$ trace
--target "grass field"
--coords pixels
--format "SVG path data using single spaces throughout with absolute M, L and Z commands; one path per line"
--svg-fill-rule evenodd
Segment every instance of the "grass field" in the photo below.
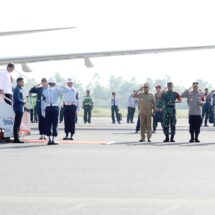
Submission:
M 110 117 L 111 115 L 111 109 L 107 108 L 94 108 L 93 111 L 92 116 L 95 117 Z M 188 110 L 177 110 L 177 117 L 180 118 L 187 118 L 188 114 Z M 125 117 L 127 116 L 127 109 L 120 109 L 120 112 L 124 118 Z M 80 111 L 78 115 L 81 116 L 83 116 L 83 110 Z M 137 112 L 136 110 L 135 115 L 137 118 L 138 111 Z

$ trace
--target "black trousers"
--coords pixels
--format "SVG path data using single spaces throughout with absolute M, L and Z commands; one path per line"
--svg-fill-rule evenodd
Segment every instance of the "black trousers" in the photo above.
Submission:
M 119 116 L 119 112 L 118 114 L 119 110 L 118 106 L 114 105 L 112 105 L 111 108 L 111 110 L 112 122 L 115 123 L 115 115 L 118 123 L 119 122 L 120 122 Z
M 203 105 L 202 114 L 202 123 L 201 121 L 202 125 L 204 121 L 204 125 L 206 126 L 208 122 L 210 111 L 210 107 L 208 106 L 209 107 L 204 107 Z
M 133 122 L 135 112 L 135 108 L 129 107 L 128 106 L 127 120 L 128 124 L 129 122 Z
M 189 115 L 189 119 L 190 129 L 191 138 L 194 139 L 194 134 L 196 139 L 197 139 L 200 133 L 200 130 L 202 119 L 200 115 Z
M 76 116 L 76 111 L 77 107 L 74 105 L 64 105 L 64 116 L 65 132 L 66 134 L 71 133 L 72 136 L 75 132 L 75 128 Z
M 38 122 L 38 126 L 40 134 L 41 135 L 45 135 L 46 133 L 46 118 L 42 116 L 41 109 L 41 103 L 39 103 L 38 105 L 37 103 L 37 108 L 38 120 L 39 124 Z
M 137 133 L 140 129 L 140 115 L 138 115 L 138 118 L 136 126 L 136 131 Z
M 30 118 L 31 122 L 34 122 L 34 110 L 32 109 L 30 109 Z
M 13 100 L 13 96 L 10 94 L 5 94 L 5 97 L 11 100 Z M 8 101 L 7 99 L 4 99 L 7 104 L 12 105 L 12 101 Z
M 38 114 L 37 107 L 35 106 L 33 111 L 34 113 L 34 121 L 37 122 L 38 122 Z
M 60 120 L 59 118 L 60 123 L 63 122 L 64 114 L 64 108 L 62 106 L 60 109 Z
M 92 106 L 88 105 L 85 105 L 84 108 L 84 123 L 89 122 L 87 123 L 91 123 L 91 118 Z
M 58 126 L 59 109 L 59 107 L 57 106 L 49 106 L 51 107 L 46 107 L 46 135 L 48 136 L 52 136 L 56 137 L 58 134 L 57 128 Z
M 15 112 L 15 119 L 14 123 L 13 130 L 14 139 L 17 140 L 19 139 L 19 132 L 22 119 L 23 115 L 23 112 Z

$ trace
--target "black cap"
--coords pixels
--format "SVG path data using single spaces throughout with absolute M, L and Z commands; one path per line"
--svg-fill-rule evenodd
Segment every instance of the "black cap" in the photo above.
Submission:
M 193 86 L 198 86 L 200 84 L 197 82 L 193 82 Z
M 168 86 L 172 86 L 174 84 L 172 82 L 168 82 L 167 85 Z
M 41 81 L 42 82 L 47 82 L 47 79 L 46 78 L 42 78 Z

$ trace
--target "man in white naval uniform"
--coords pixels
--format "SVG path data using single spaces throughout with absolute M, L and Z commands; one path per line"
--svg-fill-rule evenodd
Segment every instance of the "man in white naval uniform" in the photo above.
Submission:
M 62 94 L 68 91 L 66 87 L 60 86 L 56 86 L 56 79 L 53 77 L 48 80 L 48 83 L 49 87 L 44 89 L 43 90 L 42 94 L 42 98 L 45 103 L 44 103 L 46 127 L 46 134 L 48 137 L 48 145 L 56 145 L 59 143 L 56 143 L 54 139 L 58 136 L 58 130 L 57 132 L 59 117 L 59 113 L 60 97 Z
M 65 133 L 67 135 L 62 139 L 67 140 L 73 140 L 73 136 L 75 133 L 75 128 L 76 114 L 79 110 L 80 112 L 80 102 L 79 95 L 78 91 L 74 88 L 73 83 L 73 81 L 70 77 L 67 81 L 67 91 L 63 94 L 64 112 Z M 68 137 L 69 135 L 70 132 L 70 137 Z

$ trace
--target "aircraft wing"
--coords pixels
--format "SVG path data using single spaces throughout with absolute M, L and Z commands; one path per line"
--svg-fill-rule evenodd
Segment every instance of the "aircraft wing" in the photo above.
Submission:
M 146 54 L 155 54 L 172 52 L 187 51 L 204 50 L 215 49 L 215 45 L 210 45 L 206 46 L 197 46 L 185 47 L 165 48 L 146 49 L 132 50 L 111 51 L 99 52 L 79 53 L 58 54 L 52 55 L 41 55 L 31 56 L 11 57 L 6 57 L 0 58 L 0 65 L 4 65 L 9 63 L 7 62 L 20 63 L 29 63 L 47 61 L 63 60 L 70 59 L 87 59 L 100 57 L 119 56 L 129 55 Z
M 0 37 L 3 36 L 9 36 L 23 34 L 36 33 L 43 32 L 54 31 L 63 30 L 72 29 L 76 27 L 64 27 L 62 28 L 54 28 L 38 29 L 26 30 L 14 31 L 0 32 Z

